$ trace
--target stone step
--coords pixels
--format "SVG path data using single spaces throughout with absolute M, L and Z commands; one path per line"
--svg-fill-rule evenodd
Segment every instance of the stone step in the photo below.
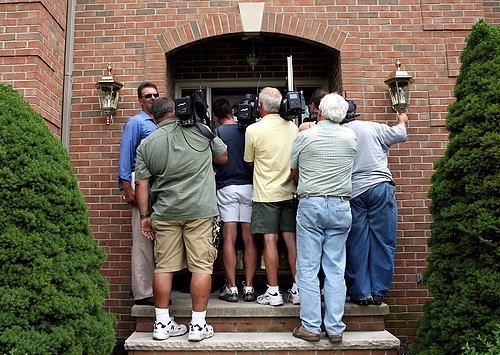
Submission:
M 300 306 L 286 302 L 282 307 L 275 307 L 259 304 L 255 302 L 245 302 L 241 300 L 236 303 L 230 303 L 218 299 L 218 293 L 211 293 L 207 311 L 207 322 L 213 326 L 216 332 L 287 332 L 292 330 L 300 324 L 299 314 Z M 389 307 L 385 304 L 378 306 L 359 306 L 346 301 L 343 320 L 347 327 L 346 331 L 381 331 L 385 329 L 384 322 L 384 316 L 389 314 Z M 170 313 L 179 323 L 188 324 L 191 317 L 191 301 L 190 294 L 173 291 L 172 295 L 173 303 L 170 307 Z M 132 309 L 131 315 L 136 318 L 136 331 L 141 332 L 152 332 L 155 314 L 153 306 L 134 305 Z
M 362 354 L 387 354 L 396 355 L 399 347 L 400 341 L 387 331 L 360 331 L 356 332 L 344 332 L 342 342 L 335 344 L 330 343 L 323 333 L 320 342 L 314 343 L 295 338 L 290 332 L 285 333 L 263 332 L 256 333 L 242 332 L 216 332 L 213 337 L 199 342 L 189 342 L 186 335 L 171 338 L 161 341 L 152 340 L 152 332 L 135 332 L 125 341 L 125 349 L 129 351 L 129 355 L 139 354 L 143 355 L 166 351 L 174 353 L 179 352 L 185 355 L 191 352 L 199 355 L 211 353 L 215 351 L 222 352 L 229 354 L 243 351 L 247 354 L 257 354 L 263 352 L 278 351 L 283 354 L 302 354 L 306 352 L 319 353 L 335 353 L 347 355 Z

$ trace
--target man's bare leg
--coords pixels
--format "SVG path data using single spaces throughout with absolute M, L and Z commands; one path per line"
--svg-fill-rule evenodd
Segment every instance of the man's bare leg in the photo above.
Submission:
M 173 273 L 155 273 L 153 279 L 153 289 L 155 301 L 155 308 L 161 308 L 165 309 L 169 308 L 169 303 L 172 283 Z
M 208 274 L 192 273 L 191 286 L 190 288 L 192 301 L 192 307 L 193 311 L 198 312 L 204 312 L 207 308 L 211 287 L 212 275 Z
M 264 260 L 268 282 L 268 286 L 278 286 L 278 278 L 279 258 L 277 246 L 278 234 L 264 234 Z
M 236 285 L 235 275 L 236 271 L 236 262 L 237 264 L 236 255 L 235 244 L 237 236 L 237 222 L 225 222 L 223 226 L 222 232 L 223 240 L 223 250 L 222 248 L 223 256 L 223 263 L 228 287 L 235 287 Z M 246 252 L 246 246 L 245 249 Z
M 251 233 L 251 224 L 242 222 L 241 224 L 242 237 L 244 244 L 244 262 L 245 278 L 245 282 L 246 286 L 253 286 L 253 280 L 255 273 L 257 261 L 257 250 L 254 237 Z
M 295 282 L 296 266 L 297 251 L 296 242 L 296 238 L 295 233 L 289 232 L 282 232 L 284 241 L 287 248 L 288 260 L 292 274 L 294 282 Z

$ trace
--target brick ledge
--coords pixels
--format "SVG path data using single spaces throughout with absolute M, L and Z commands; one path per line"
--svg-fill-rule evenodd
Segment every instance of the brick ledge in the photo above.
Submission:
M 261 305 L 255 302 L 245 302 L 242 300 L 236 303 L 232 303 L 224 301 L 218 299 L 218 292 L 211 293 L 207 311 L 207 317 L 271 317 L 275 316 L 282 317 L 299 317 L 300 306 L 292 304 L 286 301 L 282 307 L 274 307 L 265 305 Z M 389 306 L 385 304 L 378 306 L 359 306 L 347 301 L 345 302 L 344 316 L 384 316 L 390 313 Z M 173 303 L 170 307 L 171 315 L 175 317 L 191 317 L 191 301 L 190 294 L 177 291 L 172 291 L 172 297 Z M 154 306 L 133 305 L 131 312 L 132 317 L 155 317 Z

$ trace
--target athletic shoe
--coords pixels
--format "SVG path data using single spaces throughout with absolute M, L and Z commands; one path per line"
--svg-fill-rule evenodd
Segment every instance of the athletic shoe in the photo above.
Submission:
M 255 294 L 254 287 L 252 286 L 246 286 L 245 281 L 243 281 L 243 295 L 244 293 L 243 300 L 246 302 L 252 302 L 256 300 L 256 296 Z
M 271 294 L 268 288 L 265 293 L 257 297 L 257 303 L 266 305 L 277 306 L 283 306 L 283 300 L 281 292 L 279 290 L 277 293 Z
M 171 317 L 169 322 L 165 325 L 160 322 L 155 322 L 154 326 L 153 337 L 154 340 L 163 340 L 167 339 L 172 336 L 179 336 L 185 334 L 187 331 L 187 327 L 182 324 L 178 324 L 175 322 L 173 317 Z
M 288 291 L 288 301 L 289 301 L 294 305 L 299 305 L 300 303 L 300 295 L 298 290 L 297 289 L 294 293 L 290 288 Z
M 192 341 L 197 342 L 211 337 L 214 335 L 214 331 L 212 326 L 206 323 L 202 326 L 195 324 L 190 323 L 189 329 L 188 340 L 188 341 Z
M 219 299 L 224 300 L 228 302 L 238 302 L 238 291 L 237 287 L 234 287 L 228 288 L 227 284 L 226 286 L 225 284 L 222 290 L 219 294 Z

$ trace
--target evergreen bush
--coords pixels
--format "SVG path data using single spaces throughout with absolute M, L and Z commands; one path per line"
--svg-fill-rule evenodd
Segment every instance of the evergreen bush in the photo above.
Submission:
M 105 278 L 98 272 L 107 255 L 94 241 L 88 222 L 88 216 L 83 196 L 79 190 L 69 162 L 69 155 L 53 135 L 43 120 L 12 87 L 0 84 L 0 353 L 21 354 L 108 354 L 112 352 L 115 342 L 114 331 L 115 317 L 102 309 L 108 288 Z
M 466 343 L 480 351 L 486 351 L 480 336 L 491 336 L 499 322 L 500 276 L 498 271 L 500 251 L 499 241 L 500 231 L 500 88 L 500 29 L 480 20 L 473 27 L 467 39 L 467 45 L 460 56 L 462 64 L 454 91 L 456 102 L 449 105 L 446 126 L 449 132 L 449 143 L 444 155 L 436 163 L 429 196 L 432 200 L 430 210 L 434 221 L 431 227 L 432 234 L 428 242 L 432 252 L 427 259 L 428 264 L 424 274 L 424 279 L 434 299 L 425 305 L 417 335 L 420 342 L 412 345 L 412 353 L 433 354 L 459 354 Z

